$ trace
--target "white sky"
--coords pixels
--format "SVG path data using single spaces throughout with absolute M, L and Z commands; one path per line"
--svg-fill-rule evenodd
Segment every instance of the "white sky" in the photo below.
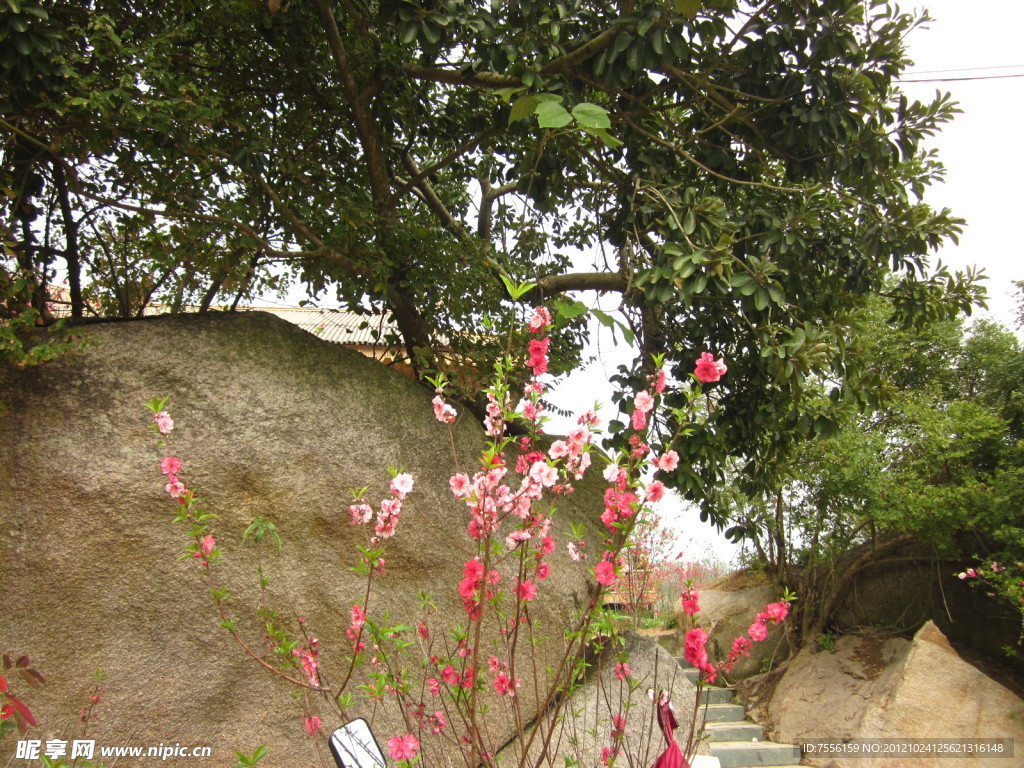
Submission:
M 928 198 L 935 207 L 947 206 L 968 222 L 959 246 L 949 245 L 940 252 L 943 262 L 960 269 L 972 264 L 983 268 L 988 276 L 989 305 L 993 318 L 1012 328 L 1015 300 L 1010 281 L 1024 279 L 1020 231 L 1024 154 L 1014 145 L 1024 118 L 1024 47 L 1021 36 L 1024 25 L 1024 4 L 1018 0 L 934 0 L 914 6 L 927 8 L 934 21 L 912 33 L 907 41 L 914 64 L 904 76 L 905 80 L 943 79 L 947 82 L 903 83 L 908 95 L 919 100 L 930 99 L 937 90 L 950 93 L 964 111 L 929 143 L 936 148 L 947 169 L 946 183 L 931 190 Z

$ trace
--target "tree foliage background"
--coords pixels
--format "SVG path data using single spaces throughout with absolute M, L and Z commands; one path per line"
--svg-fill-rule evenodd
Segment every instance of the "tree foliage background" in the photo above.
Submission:
M 780 468 L 806 438 L 831 435 L 850 411 L 875 402 L 878 380 L 868 349 L 848 343 L 849 328 L 870 298 L 884 293 L 898 325 L 937 320 L 968 311 L 982 296 L 973 274 L 952 274 L 931 263 L 930 252 L 958 233 L 961 221 L 924 201 L 925 189 L 943 176 L 940 162 L 921 144 L 956 112 L 947 95 L 917 103 L 899 92 L 898 76 L 908 65 L 903 40 L 920 19 L 880 0 L 512 0 L 245 0 L 140 2 L 135 0 L 1 0 L 0 5 L 0 231 L 4 246 L 0 285 L 3 358 L 25 365 L 60 350 L 26 345 L 21 330 L 53 321 L 53 284 L 65 276 L 70 317 L 138 317 L 146 305 L 229 307 L 298 280 L 313 298 L 335 297 L 356 312 L 389 312 L 409 361 L 425 375 L 457 359 L 463 371 L 494 357 L 490 329 L 510 327 L 518 310 L 505 285 L 529 283 L 519 302 L 553 302 L 562 319 L 556 373 L 576 365 L 588 333 L 579 313 L 590 290 L 614 294 L 639 350 L 635 366 L 619 378 L 622 392 L 638 387 L 655 354 L 681 379 L 705 349 L 727 359 L 731 373 L 711 394 L 716 408 L 705 424 L 659 423 L 662 442 L 687 429 L 680 467 L 665 480 L 702 505 L 704 519 L 727 522 L 729 479 L 750 496 L 777 487 Z

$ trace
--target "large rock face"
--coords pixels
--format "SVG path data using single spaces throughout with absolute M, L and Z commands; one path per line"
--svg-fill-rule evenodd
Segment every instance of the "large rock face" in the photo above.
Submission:
M 163 318 L 91 328 L 98 345 L 80 357 L 22 371 L 0 369 L 0 398 L 11 407 L 0 426 L 0 647 L 29 655 L 49 683 L 37 691 L 19 691 L 41 721 L 35 738 L 82 733 L 76 715 L 87 705 L 94 672 L 102 668 L 104 692 L 88 734 L 100 744 L 212 746 L 215 766 L 232 764 L 231 752 L 270 745 L 266 766 L 309 764 L 315 753 L 289 686 L 264 672 L 220 627 L 197 560 L 177 558 L 189 543 L 186 528 L 172 522 L 176 506 L 163 491 L 160 457 L 143 403 L 154 396 L 170 396 L 169 409 L 176 423 L 170 447 L 185 462 L 181 477 L 198 492 L 206 510 L 217 514 L 214 533 L 226 551 L 217 576 L 232 587 L 231 612 L 256 652 L 266 653 L 265 629 L 249 615 L 259 600 L 252 543 L 242 543 L 242 533 L 256 515 L 271 518 L 285 542 L 281 556 L 265 551 L 262 565 L 270 581 L 268 600 L 286 624 L 304 616 L 306 631 L 320 639 L 324 672 L 337 682 L 351 642 L 345 635 L 351 605 L 362 601 L 366 582 L 350 571 L 366 533 L 349 521 L 349 489 L 368 486 L 371 502 L 386 497 L 389 465 L 406 468 L 418 481 L 386 554 L 387 574 L 376 581 L 369 613 L 412 625 L 424 617 L 417 594 L 433 593 L 432 642 L 419 656 L 440 653 L 451 626 L 466 619 L 456 587 L 470 553 L 464 505 L 451 497 L 447 481 L 452 472 L 476 470 L 484 438 L 479 426 L 464 418 L 450 431 L 432 417 L 429 392 L 407 378 L 265 314 Z M 531 615 L 547 635 L 558 639 L 570 616 L 586 603 L 592 580 L 587 569 L 570 561 L 563 548 L 568 522 L 601 512 L 600 489 L 561 499 L 555 527 L 559 544 Z M 367 716 L 382 741 L 408 727 L 357 703 L 349 714 Z M 538 669 L 551 662 L 559 642 L 538 643 Z M 490 725 L 500 734 L 510 723 L 498 720 Z M 325 727 L 337 725 L 324 707 Z
M 1024 742 L 1024 700 L 961 659 L 935 625 L 929 621 L 911 641 L 878 633 L 839 638 L 833 653 L 805 648 L 793 659 L 775 690 L 768 709 L 777 741 L 801 743 L 817 739 L 1015 739 L 1018 746 Z M 1001 758 L 916 756 L 906 764 L 919 768 L 944 768 L 949 765 L 1006 767 L 1014 761 Z M 810 757 L 812 765 L 852 768 L 882 767 L 896 765 L 892 756 L 835 759 Z

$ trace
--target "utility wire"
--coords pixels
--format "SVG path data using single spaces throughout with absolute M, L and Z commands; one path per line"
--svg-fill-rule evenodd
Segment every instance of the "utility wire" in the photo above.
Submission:
M 1018 68 L 1024 68 L 1024 64 L 1016 65 L 1003 65 L 980 67 L 967 67 L 927 70 L 920 70 L 912 71 L 905 73 L 908 75 L 936 74 L 951 72 L 976 71 Z
M 929 83 L 946 82 L 969 81 L 1000 79 L 1019 78 L 1024 77 L 1024 73 L 1018 74 L 967 77 L 935 78 L 931 79 L 915 79 L 909 80 L 901 79 L 897 79 L 897 82 L 906 83 Z

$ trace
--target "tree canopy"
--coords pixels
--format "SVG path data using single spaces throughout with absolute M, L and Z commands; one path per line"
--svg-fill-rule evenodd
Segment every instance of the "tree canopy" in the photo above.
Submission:
M 968 562 L 1013 609 L 1024 612 L 1024 527 L 1020 511 L 1024 482 L 1024 399 L 1019 388 L 1024 372 L 1024 351 L 1014 334 L 991 322 L 976 322 L 966 331 L 961 320 L 941 320 L 907 331 L 889 324 L 891 305 L 876 300 L 862 313 L 851 342 L 871 344 L 875 354 L 871 367 L 881 383 L 877 407 L 847 414 L 834 436 L 801 446 L 779 471 L 776 489 L 754 501 L 739 498 L 731 514 L 746 523 L 759 559 L 786 585 L 800 593 L 803 639 L 812 638 L 830 621 L 860 568 L 910 542 L 929 545 L 937 560 Z
M 801 438 L 832 431 L 838 409 L 872 397 L 864 353 L 846 345 L 846 328 L 867 297 L 886 292 L 901 320 L 945 317 L 970 309 L 980 296 L 975 277 L 933 268 L 928 254 L 958 231 L 961 221 L 923 201 L 924 190 L 943 175 L 938 159 L 921 144 L 956 112 L 947 94 L 921 104 L 899 92 L 906 34 L 921 20 L 879 0 L 573 0 L 488 3 L 471 0 L 169 0 L 165 2 L 1 0 L 0 107 L 4 328 L 50 320 L 47 286 L 58 270 L 67 275 L 70 314 L 131 317 L 156 300 L 169 306 L 233 304 L 280 285 L 284 274 L 305 283 L 312 297 L 335 296 L 355 310 L 391 313 L 409 359 L 421 373 L 444 367 L 442 344 L 479 360 L 493 354 L 483 319 L 502 323 L 518 311 L 506 285 L 530 283 L 519 302 L 553 302 L 563 321 L 561 371 L 575 362 L 588 332 L 577 316 L 581 291 L 615 292 L 641 352 L 636 367 L 621 379 L 629 388 L 657 353 L 680 380 L 703 350 L 727 359 L 731 374 L 715 389 L 716 415 L 679 446 L 685 460 L 669 480 L 715 516 L 725 457 L 741 458 L 747 483 L 763 485 L 780 458 Z M 826 399 L 805 396 L 809 383 L 828 382 Z M 665 439 L 688 425 L 660 424 Z

